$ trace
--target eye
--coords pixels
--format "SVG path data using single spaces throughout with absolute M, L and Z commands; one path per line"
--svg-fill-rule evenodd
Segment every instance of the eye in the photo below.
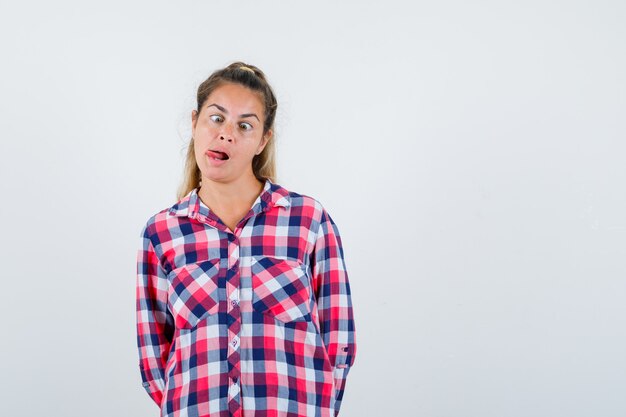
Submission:
M 216 114 L 215 115 L 211 115 L 210 118 L 212 121 L 217 122 L 223 121 L 223 119 L 220 115 Z
M 240 127 L 244 130 L 248 130 L 252 129 L 252 125 L 251 124 L 246 122 L 242 122 L 241 124 L 240 122 Z

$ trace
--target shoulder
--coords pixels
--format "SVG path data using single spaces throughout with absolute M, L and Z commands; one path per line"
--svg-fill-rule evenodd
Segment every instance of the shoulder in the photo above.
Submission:
M 324 204 L 320 200 L 320 199 L 311 195 L 291 190 L 287 190 L 283 188 L 286 192 L 289 198 L 291 211 L 290 209 L 291 215 L 299 215 L 309 217 L 316 228 L 321 223 L 328 220 L 330 216 Z
M 310 195 L 291 190 L 288 190 L 283 187 L 281 187 L 284 191 L 284 192 L 288 197 L 292 211 L 295 210 L 305 210 L 318 215 L 313 217 L 320 217 L 325 209 L 323 205 L 320 200 Z
M 167 207 L 153 214 L 149 217 L 145 221 L 142 225 L 140 230 L 139 237 L 152 241 L 153 245 L 156 246 L 158 238 L 158 231 L 162 229 L 168 225 L 168 220 L 171 216 L 169 212 L 170 212 L 170 207 Z
M 314 209 L 319 210 L 323 209 L 322 205 L 319 200 L 309 195 L 296 192 L 290 190 L 289 194 L 291 205 L 297 207 L 309 207 Z
M 158 242 L 158 236 L 179 222 L 179 218 L 186 215 L 189 205 L 189 195 L 188 195 L 180 199 L 170 206 L 161 209 L 149 216 L 145 221 L 141 228 L 140 236 L 152 240 L 155 247 Z

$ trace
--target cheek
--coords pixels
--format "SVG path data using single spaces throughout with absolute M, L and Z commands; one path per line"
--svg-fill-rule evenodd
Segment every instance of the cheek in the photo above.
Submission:
M 196 130 L 195 134 L 193 135 L 194 139 L 194 143 L 195 149 L 196 154 L 201 153 L 208 148 L 209 138 L 210 137 L 207 133 L 207 131 L 202 129 L 198 129 L 200 130 Z
M 204 150 L 205 148 L 200 140 L 200 143 L 195 137 L 194 140 L 194 152 L 197 164 L 200 165 L 204 163 Z
M 199 153 L 196 149 L 195 156 L 195 160 L 198 167 L 201 168 L 203 167 L 205 162 L 201 153 Z

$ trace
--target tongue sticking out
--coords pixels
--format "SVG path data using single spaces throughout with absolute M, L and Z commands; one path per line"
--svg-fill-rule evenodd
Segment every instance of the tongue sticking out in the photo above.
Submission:
M 207 153 L 210 157 L 215 158 L 222 160 L 226 160 L 230 158 L 224 153 L 220 151 L 208 151 Z

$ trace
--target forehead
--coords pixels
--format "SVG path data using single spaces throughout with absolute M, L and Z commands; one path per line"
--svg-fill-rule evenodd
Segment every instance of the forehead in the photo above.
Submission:
M 233 111 L 239 113 L 244 113 L 253 112 L 262 113 L 264 108 L 261 94 L 242 85 L 233 83 L 226 83 L 215 88 L 211 94 L 207 98 L 204 104 L 205 108 L 215 103 L 225 108 L 229 112 Z

